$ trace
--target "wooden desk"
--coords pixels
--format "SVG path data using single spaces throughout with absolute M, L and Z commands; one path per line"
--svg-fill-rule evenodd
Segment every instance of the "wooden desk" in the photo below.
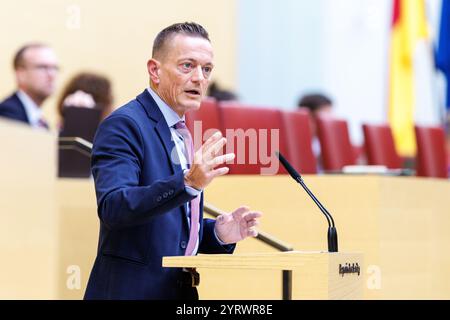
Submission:
M 366 268 L 365 299 L 413 299 L 450 298 L 450 213 L 450 182 L 446 180 L 407 177 L 352 176 L 334 175 L 326 176 L 304 176 L 305 182 L 332 214 L 335 220 L 339 237 L 340 252 L 363 252 Z M 207 201 L 224 210 L 230 210 L 244 203 L 265 213 L 261 223 L 261 229 L 293 245 L 296 250 L 326 250 L 326 220 L 315 205 L 302 189 L 290 177 L 226 176 L 213 182 L 206 192 Z M 261 282 L 248 280 L 247 286 L 251 286 L 256 296 L 269 299 L 269 292 L 281 291 L 281 287 L 265 286 Z M 260 252 L 271 250 L 253 240 L 249 240 L 238 246 L 237 253 Z M 208 293 L 208 297 L 217 297 L 214 293 L 213 287 L 217 288 L 219 284 L 215 279 L 209 288 L 204 287 L 200 289 Z M 230 287 L 224 282 L 220 282 L 231 296 L 233 291 L 240 292 Z M 223 278 L 232 277 L 237 274 L 224 273 Z M 263 276 L 279 277 L 275 273 Z M 207 271 L 204 277 L 208 279 L 210 275 Z M 206 279 L 203 283 L 209 283 Z
M 58 254 L 58 217 L 56 203 L 55 187 L 56 165 L 56 137 L 46 132 L 39 130 L 34 130 L 24 124 L 0 119 L 0 254 L 1 258 L 0 269 L 0 299 L 50 299 L 57 298 L 57 266 Z
M 365 284 L 364 297 L 368 299 L 413 299 L 450 298 L 450 215 L 450 182 L 443 180 L 412 178 L 365 176 L 304 176 L 305 181 L 334 216 L 339 234 L 340 252 L 363 252 L 365 262 Z M 244 203 L 265 213 L 261 221 L 261 229 L 293 245 L 296 250 L 307 251 L 326 250 L 326 220 L 303 191 L 288 176 L 267 177 L 229 176 L 215 180 L 205 193 L 207 201 L 222 209 L 230 210 Z M 64 246 L 64 265 L 80 265 L 82 274 L 82 292 L 95 255 L 98 233 L 98 222 L 92 181 L 66 179 L 57 182 L 61 226 L 67 236 L 60 241 Z M 202 281 L 199 291 L 202 299 L 246 299 L 250 296 L 256 299 L 279 299 L 281 295 L 281 272 L 274 270 L 249 270 L 205 269 L 201 271 Z M 259 253 L 270 253 L 276 251 L 252 238 L 238 244 L 236 254 Z M 65 297 L 78 298 L 78 292 L 71 291 Z M 67 278 L 65 268 L 61 268 L 61 279 Z

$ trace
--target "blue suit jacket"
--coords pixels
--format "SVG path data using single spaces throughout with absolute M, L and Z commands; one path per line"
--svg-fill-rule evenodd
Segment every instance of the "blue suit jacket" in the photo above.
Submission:
M 18 121 L 24 122 L 29 124 L 29 120 L 26 113 L 25 108 L 20 100 L 17 95 L 17 93 L 13 93 L 10 97 L 6 98 L 3 102 L 0 103 L 0 117 L 3 117 Z
M 92 155 L 92 171 L 94 177 L 100 223 L 100 232 L 97 256 L 90 277 L 85 295 L 85 299 L 177 299 L 179 292 L 177 281 L 180 277 L 182 270 L 177 268 L 162 268 L 162 256 L 184 255 L 188 240 L 189 228 L 184 204 L 192 199 L 185 189 L 183 172 L 180 165 L 175 164 L 170 157 L 175 145 L 171 138 L 170 130 L 161 112 L 150 94 L 146 90 L 138 97 L 114 112 L 102 122 L 96 134 Z M 214 220 L 204 219 L 201 213 L 201 219 L 199 253 L 231 253 L 234 249 L 234 245 L 220 245 L 214 234 Z M 202 198 L 201 212 L 203 208 Z

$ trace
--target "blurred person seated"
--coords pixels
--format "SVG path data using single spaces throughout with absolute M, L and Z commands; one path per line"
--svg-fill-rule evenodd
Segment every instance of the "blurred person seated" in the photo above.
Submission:
M 84 72 L 76 75 L 67 83 L 58 101 L 57 108 L 60 118 L 60 131 L 64 133 L 65 122 L 73 119 L 66 119 L 73 114 L 82 114 L 87 116 L 91 115 L 98 119 L 94 129 L 96 129 L 100 121 L 107 117 L 112 111 L 113 100 L 112 87 L 110 80 L 106 77 L 102 75 L 88 72 Z M 87 123 L 80 123 L 79 128 L 81 134 L 71 133 L 77 136 L 82 137 Z M 92 141 L 92 137 L 87 141 Z M 79 108 L 74 111 L 73 108 Z M 88 109 L 93 111 L 87 111 Z
M 317 119 L 320 115 L 322 117 L 333 116 L 333 101 L 328 97 L 322 94 L 318 93 L 313 93 L 305 95 L 300 98 L 298 103 L 298 107 L 303 108 L 307 108 L 310 112 L 311 116 L 310 120 L 311 120 L 310 124 L 312 137 L 312 146 L 313 152 L 316 157 L 319 161 L 319 166 L 321 162 L 320 159 L 321 150 L 317 132 Z
M 60 118 L 60 136 L 73 138 L 77 137 L 85 140 L 90 143 L 93 141 L 99 123 L 111 113 L 113 101 L 112 86 L 108 78 L 98 74 L 84 72 L 76 75 L 69 81 L 59 99 L 57 107 Z M 59 176 L 64 177 L 83 178 L 91 176 L 90 167 L 90 155 L 80 149 L 75 141 L 72 149 L 63 148 L 59 150 Z
M 238 100 L 238 96 L 234 93 L 231 91 L 223 89 L 219 86 L 217 82 L 212 82 L 209 87 L 208 89 L 207 96 L 211 97 L 217 100 L 218 101 L 233 101 Z
M 301 97 L 298 103 L 298 107 L 303 108 L 308 108 L 312 116 L 310 122 L 313 140 L 312 145 L 313 152 L 317 159 L 318 163 L 318 170 L 322 172 L 321 148 L 318 136 L 317 127 L 317 120 L 319 117 L 324 118 L 330 118 L 334 117 L 333 107 L 333 103 L 332 99 L 325 95 L 320 93 L 311 93 L 313 94 L 308 94 Z M 366 163 L 364 151 L 364 146 L 352 145 L 353 153 L 357 163 L 362 164 Z
M 49 129 L 47 121 L 43 118 L 41 106 L 46 99 L 53 94 L 56 88 L 56 80 L 59 69 L 56 55 L 50 47 L 44 44 L 38 43 L 29 43 L 20 48 L 15 55 L 13 62 L 13 66 L 15 74 L 17 89 L 12 95 L 0 103 L 0 116 L 25 123 L 34 128 Z

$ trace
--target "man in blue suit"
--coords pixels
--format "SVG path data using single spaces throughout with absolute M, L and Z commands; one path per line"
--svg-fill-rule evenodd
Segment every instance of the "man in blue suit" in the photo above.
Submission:
M 234 154 L 219 155 L 227 140 L 219 133 L 213 135 L 194 154 L 192 137 L 184 126 L 184 116 L 187 111 L 198 109 L 206 92 L 213 66 L 213 52 L 207 31 L 196 23 L 180 23 L 167 27 L 159 33 L 154 42 L 152 59 L 148 61 L 147 66 L 150 78 L 150 86 L 134 99 L 114 112 L 102 122 L 95 137 L 92 155 L 92 171 L 94 176 L 100 222 L 100 232 L 97 256 L 90 277 L 84 299 L 198 299 L 197 288 L 199 276 L 195 270 L 162 267 L 162 256 L 194 255 L 198 252 L 210 254 L 219 253 L 232 253 L 237 242 L 249 236 L 257 236 L 256 226 L 261 213 L 251 211 L 246 207 L 242 207 L 229 214 L 222 215 L 216 220 L 202 218 L 203 190 L 215 177 L 228 173 L 228 168 L 219 166 L 234 159 Z
M 18 88 L 17 91 L 0 103 L 0 117 L 4 117 L 13 120 L 25 123 L 35 128 L 43 128 L 48 129 L 48 125 L 42 115 L 42 111 L 41 107 L 44 101 L 55 91 L 56 79 L 58 71 L 58 67 L 56 55 L 52 49 L 44 44 L 36 43 L 32 43 L 24 46 L 16 53 L 13 64 Z

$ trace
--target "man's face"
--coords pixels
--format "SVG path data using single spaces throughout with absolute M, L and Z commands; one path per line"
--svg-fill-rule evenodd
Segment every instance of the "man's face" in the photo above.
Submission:
M 209 41 L 200 37 L 195 37 L 179 34 L 169 39 L 166 45 L 164 56 L 155 62 L 158 66 L 157 77 L 151 77 L 156 90 L 162 99 L 181 116 L 191 109 L 198 109 L 206 93 L 213 67 L 213 52 L 212 47 Z
M 45 47 L 28 48 L 24 53 L 23 60 L 23 64 L 17 68 L 16 73 L 19 88 L 21 89 L 34 98 L 43 101 L 55 91 L 56 87 L 56 78 L 59 70 L 55 53 L 51 48 Z

